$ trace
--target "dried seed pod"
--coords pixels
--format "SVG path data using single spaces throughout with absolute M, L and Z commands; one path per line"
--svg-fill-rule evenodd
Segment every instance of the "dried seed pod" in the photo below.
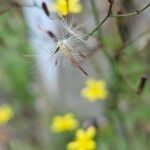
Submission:
M 140 79 L 137 89 L 137 94 L 141 94 L 143 92 L 147 79 L 147 77 L 146 76 L 142 76 Z

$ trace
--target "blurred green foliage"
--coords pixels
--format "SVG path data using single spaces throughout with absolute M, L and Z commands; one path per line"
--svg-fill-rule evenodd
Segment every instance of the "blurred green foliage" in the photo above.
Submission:
M 31 52 L 31 48 L 28 46 L 26 35 L 27 37 L 25 24 L 17 12 L 12 12 L 14 13 L 13 18 L 11 13 L 7 13 L 1 16 L 0 19 L 1 24 L 0 29 L 0 75 L 1 73 L 0 80 L 0 88 L 1 94 L 4 92 L 9 93 L 12 100 L 17 100 L 17 102 L 21 104 L 25 104 L 32 103 L 33 100 L 31 91 L 31 76 L 29 76 L 29 69 L 32 64 L 32 62 L 27 60 L 23 55 L 28 53 Z

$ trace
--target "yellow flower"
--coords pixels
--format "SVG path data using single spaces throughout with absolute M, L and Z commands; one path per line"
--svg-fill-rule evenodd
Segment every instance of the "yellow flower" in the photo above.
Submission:
M 80 13 L 82 10 L 82 6 L 79 2 L 79 0 L 60 0 L 56 0 L 54 1 L 56 2 L 52 3 L 51 8 L 51 10 L 57 12 L 60 16 L 62 16 L 60 15 L 65 16 L 69 13 Z M 68 1 L 68 5 L 67 2 L 67 1 Z
M 108 92 L 106 86 L 106 82 L 103 80 L 96 80 L 92 78 L 88 78 L 86 82 L 86 87 L 81 90 L 81 95 L 91 101 L 102 100 L 107 98 L 108 94 Z
M 95 150 L 96 148 L 96 143 L 93 139 L 96 133 L 96 131 L 94 127 L 90 127 L 86 130 L 80 129 L 78 129 L 76 133 L 76 137 L 75 140 L 69 143 L 68 142 L 67 149 L 68 150 Z
M 72 113 L 68 113 L 63 116 L 56 116 L 53 118 L 51 127 L 52 131 L 57 132 L 63 132 L 72 130 L 78 127 L 78 122 Z
M 14 114 L 12 108 L 8 105 L 4 104 L 0 106 L 0 124 L 6 124 L 11 118 L 12 120 L 13 114 Z

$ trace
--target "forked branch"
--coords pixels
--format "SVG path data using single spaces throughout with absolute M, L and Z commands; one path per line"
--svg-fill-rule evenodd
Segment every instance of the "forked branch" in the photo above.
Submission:
M 108 0 L 109 2 L 109 8 L 107 14 L 101 22 L 89 33 L 89 36 L 93 35 L 108 19 L 108 18 L 113 17 L 129 17 L 138 15 L 148 8 L 150 7 L 150 2 L 144 7 L 142 9 L 138 9 L 135 11 L 130 13 L 120 14 L 114 14 L 112 13 L 112 9 L 114 2 L 114 0 Z

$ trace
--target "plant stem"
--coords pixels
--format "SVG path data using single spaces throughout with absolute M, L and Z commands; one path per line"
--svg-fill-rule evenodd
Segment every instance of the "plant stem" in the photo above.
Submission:
M 139 10 L 138 8 L 136 11 L 130 13 L 122 14 L 111 14 L 110 17 L 128 17 L 138 15 L 143 12 L 143 11 L 149 7 L 150 7 L 150 1 L 146 6 Z
M 101 22 L 88 34 L 90 36 L 94 34 L 108 19 L 110 17 L 128 17 L 138 15 L 148 8 L 150 7 L 150 1 L 146 6 L 139 10 L 137 10 L 133 12 L 125 14 L 114 14 L 111 12 L 112 10 L 113 3 L 110 3 L 108 12 L 107 13 L 107 14 Z
M 94 29 L 87 35 L 90 36 L 94 34 L 106 21 L 109 17 L 107 15 Z
M 111 3 L 109 3 L 109 8 L 107 14 L 99 24 L 88 34 L 90 36 L 94 34 L 107 20 L 110 16 L 112 12 L 112 10 L 113 2 Z

